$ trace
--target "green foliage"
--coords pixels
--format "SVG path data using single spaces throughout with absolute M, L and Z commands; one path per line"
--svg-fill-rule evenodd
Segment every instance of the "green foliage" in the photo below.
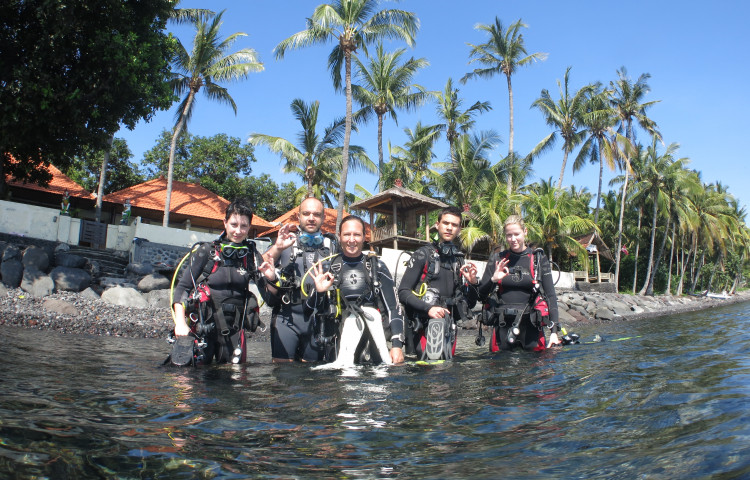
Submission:
M 269 221 L 273 220 L 295 207 L 299 204 L 295 195 L 298 187 L 292 182 L 287 182 L 279 185 L 267 174 L 263 174 L 257 177 L 251 176 L 243 178 L 241 182 L 243 191 L 242 195 L 249 199 L 253 204 L 255 213 L 259 216 Z
M 168 61 L 173 51 L 174 39 L 164 32 L 166 22 L 173 10 L 173 1 L 155 0 L 147 2 L 125 2 L 118 0 L 11 0 L 0 3 L 0 130 L 0 150 L 3 154 L 0 164 L 0 196 L 5 192 L 4 173 L 45 185 L 51 178 L 39 168 L 49 162 L 64 167 L 77 155 L 83 155 L 86 148 L 102 150 L 121 123 L 131 128 L 141 119 L 149 119 L 156 109 L 168 109 L 173 99 L 167 81 L 169 74 Z M 9 163 L 10 155 L 18 159 L 18 163 Z
M 227 199 L 231 199 L 244 193 L 242 178 L 252 173 L 251 163 L 255 162 L 254 147 L 248 144 L 241 145 L 241 139 L 223 134 L 218 134 L 211 137 L 196 136 L 185 132 L 178 139 L 175 157 L 173 178 L 180 181 L 198 183 L 209 190 Z M 169 163 L 171 133 L 164 130 L 153 148 L 145 153 L 143 163 L 148 179 L 166 175 Z
M 120 138 L 115 138 L 112 147 L 108 164 L 104 189 L 104 195 L 144 182 L 144 177 L 137 166 L 130 161 L 132 155 L 125 140 Z M 76 156 L 68 167 L 60 170 L 69 177 L 91 192 L 97 192 L 100 179 L 101 168 L 105 152 L 86 147 L 81 155 Z

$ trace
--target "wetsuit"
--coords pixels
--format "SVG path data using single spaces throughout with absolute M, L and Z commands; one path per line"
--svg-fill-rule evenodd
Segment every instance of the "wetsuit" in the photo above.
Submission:
M 386 340 L 390 340 L 393 348 L 402 348 L 404 339 L 404 323 L 400 305 L 396 296 L 395 284 L 391 274 L 386 265 L 380 260 L 374 257 L 375 263 L 362 254 L 355 258 L 349 257 L 342 254 L 339 258 L 332 260 L 330 270 L 335 276 L 334 288 L 338 289 L 341 297 L 347 300 L 341 302 L 341 309 L 344 310 L 343 316 L 347 315 L 346 310 L 348 305 L 355 308 L 363 306 L 377 308 L 382 316 L 383 326 L 387 336 Z M 307 299 L 307 308 L 319 311 L 330 311 L 331 304 L 336 301 L 335 292 L 331 292 L 332 295 L 320 294 L 316 292 Z M 370 271 L 370 264 L 377 264 L 377 285 Z M 363 349 L 368 340 L 366 334 L 361 340 L 360 345 Z M 376 355 L 374 347 L 371 352 Z M 332 361 L 336 358 L 328 358 Z
M 432 306 L 441 306 L 449 309 L 454 323 L 470 314 L 469 310 L 475 306 L 478 297 L 476 288 L 465 281 L 459 270 L 463 263 L 463 255 L 451 242 L 422 246 L 414 252 L 400 281 L 398 292 L 399 299 L 404 306 L 411 328 L 406 327 L 407 343 L 407 353 L 421 355 L 425 347 L 425 328 L 428 321 L 428 312 Z M 456 335 L 453 339 L 452 352 L 455 353 Z M 408 337 L 413 334 L 413 340 Z
M 282 251 L 276 263 L 277 271 L 281 279 L 281 302 L 273 309 L 271 331 L 272 357 L 276 359 L 301 360 L 312 362 L 324 360 L 325 346 L 316 341 L 316 329 L 318 320 L 314 310 L 306 307 L 300 286 L 303 277 L 316 262 L 338 252 L 338 247 L 334 240 L 324 236 L 320 245 L 302 245 L 299 239 L 290 247 Z M 304 291 L 308 295 L 315 291 L 314 281 L 308 274 L 304 279 Z
M 267 290 L 265 277 L 257 274 L 257 266 L 263 261 L 252 242 L 247 241 L 240 245 L 227 242 L 222 243 L 220 238 L 218 242 L 202 244 L 193 252 L 174 290 L 174 302 L 186 305 L 186 315 L 201 309 L 205 325 L 204 331 L 196 332 L 199 336 L 204 336 L 206 345 L 203 349 L 203 363 L 208 364 L 215 359 L 221 364 L 232 360 L 234 349 L 240 346 L 242 352 L 239 362 L 245 362 L 246 356 L 245 331 L 252 329 L 252 317 L 257 314 L 258 299 L 249 291 L 250 283 L 255 283 L 264 301 L 271 305 L 278 302 L 276 296 Z M 202 295 L 203 303 L 193 299 L 196 285 L 202 284 L 208 287 L 199 289 L 209 295 Z M 244 257 L 240 258 L 236 250 L 242 250 L 243 245 L 249 249 Z M 230 245 L 226 252 L 233 252 L 230 258 L 223 253 L 221 245 Z M 201 328 L 186 318 L 188 325 L 192 325 L 193 330 Z
M 533 250 L 528 247 L 522 252 L 517 254 L 509 250 L 491 254 L 478 288 L 480 297 L 487 300 L 485 308 L 493 328 L 493 333 L 490 344 L 490 351 L 509 350 L 516 346 L 529 350 L 540 351 L 546 348 L 545 337 L 541 318 L 533 309 L 531 303 L 536 295 L 531 274 L 535 255 Z M 549 310 L 549 318 L 543 321 L 555 333 L 559 330 L 557 301 L 549 263 L 546 256 L 540 250 L 538 254 L 539 272 L 535 272 L 535 276 L 542 286 Z M 508 257 L 508 274 L 500 282 L 495 283 L 491 280 L 496 268 L 496 262 Z M 519 325 L 520 333 L 512 344 L 508 340 L 508 333 L 519 311 L 522 312 Z

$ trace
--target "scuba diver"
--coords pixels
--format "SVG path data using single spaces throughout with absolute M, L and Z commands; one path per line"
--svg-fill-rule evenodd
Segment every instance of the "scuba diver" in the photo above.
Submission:
M 216 241 L 197 244 L 189 254 L 189 261 L 174 290 L 173 312 L 175 324 L 171 362 L 176 365 L 199 364 L 210 364 L 214 359 L 220 363 L 240 363 L 246 361 L 246 331 L 255 331 L 260 322 L 258 300 L 249 288 L 252 283 L 256 285 L 264 301 L 270 304 L 276 303 L 276 288 L 273 284 L 277 279 L 272 264 L 265 262 L 255 248 L 255 243 L 247 239 L 253 213 L 248 203 L 243 199 L 237 199 L 227 206 L 224 222 L 225 230 Z
M 315 283 L 315 291 L 307 299 L 308 308 L 329 313 L 329 317 L 337 324 L 333 335 L 326 340 L 336 343 L 336 357 L 334 362 L 324 365 L 319 368 L 339 368 L 369 361 L 375 363 L 397 364 L 404 362 L 403 345 L 403 321 L 393 279 L 386 265 L 373 253 L 363 254 L 365 235 L 365 223 L 359 216 L 349 215 L 342 220 L 339 231 L 342 253 L 334 257 L 326 270 L 320 262 L 309 272 Z M 386 339 L 390 340 L 392 347 L 388 349 Z
M 468 321 L 472 318 L 471 310 L 477 301 L 477 268 L 472 262 L 464 263 L 464 255 L 454 243 L 461 230 L 462 216 L 461 210 L 455 207 L 448 207 L 439 212 L 437 228 L 439 242 L 421 247 L 414 252 L 401 279 L 398 291 L 399 299 L 404 306 L 410 326 L 406 328 L 407 354 L 415 353 L 423 360 L 451 359 L 455 353 L 457 320 Z
M 313 311 L 306 308 L 303 291 L 309 293 L 315 290 L 314 282 L 309 276 L 303 279 L 307 271 L 317 262 L 338 253 L 338 245 L 334 236 L 321 233 L 320 229 L 325 219 L 325 211 L 323 203 L 315 197 L 309 197 L 301 202 L 299 209 L 299 227 L 287 224 L 280 229 L 276 241 L 263 255 L 268 262 L 275 264 L 280 280 L 279 295 L 281 301 L 273 307 L 271 328 L 272 358 L 274 362 L 290 362 L 295 360 L 307 362 L 316 362 L 321 361 L 332 352 L 326 352 L 326 345 L 316 341 L 318 331 L 325 326 L 323 319 L 317 317 Z M 307 282 L 303 289 L 302 281 Z
M 489 351 L 510 350 L 516 346 L 526 350 L 541 351 L 547 348 L 543 326 L 550 328 L 549 346 L 562 344 L 558 334 L 560 330 L 557 301 L 549 261 L 541 249 L 532 249 L 526 245 L 527 230 L 523 220 L 519 215 L 511 215 L 504 221 L 504 233 L 509 249 L 493 253 L 489 260 L 478 289 L 480 298 L 485 299 L 481 322 L 492 327 L 492 334 Z

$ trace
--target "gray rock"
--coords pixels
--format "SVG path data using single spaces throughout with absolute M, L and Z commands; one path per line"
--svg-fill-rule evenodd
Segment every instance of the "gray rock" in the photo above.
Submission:
M 150 291 L 144 294 L 145 299 L 151 307 L 162 308 L 169 308 L 170 304 L 169 300 L 169 296 L 170 292 L 169 289 L 159 289 Z
M 47 275 L 33 266 L 27 266 L 24 270 L 23 277 L 20 288 L 25 291 L 36 297 L 43 297 L 51 295 L 54 291 L 55 287 L 54 281 Z
M 606 321 L 610 321 L 615 319 L 616 315 L 610 310 L 609 309 L 600 307 L 596 309 L 595 314 L 595 318 Z
M 153 265 L 144 263 L 129 263 L 126 269 L 128 273 L 131 273 L 137 276 L 143 276 L 151 274 L 155 272 L 155 269 Z
M 564 310 L 559 310 L 559 321 L 564 325 L 568 324 L 575 323 L 579 320 L 578 319 L 574 317 L 566 311 Z
M 55 263 L 57 266 L 61 266 L 73 268 L 84 268 L 87 262 L 86 258 L 75 254 L 67 253 L 57 253 L 55 257 Z
M 138 289 L 142 292 L 150 292 L 154 290 L 167 289 L 170 285 L 170 280 L 164 276 L 156 273 L 147 275 L 141 279 L 138 283 Z
M 21 257 L 21 252 L 17 246 L 13 245 L 8 245 L 3 252 L 2 259 L 3 263 L 7 261 L 14 260 L 18 260 L 20 263 Z
M 91 277 L 89 273 L 81 269 L 57 266 L 50 272 L 50 276 L 53 280 L 58 291 L 59 290 L 78 292 L 82 291 L 89 287 L 91 283 Z
M 29 246 L 24 251 L 22 257 L 22 262 L 25 268 L 33 267 L 43 272 L 47 272 L 50 265 L 50 261 L 49 257 L 44 249 L 33 246 Z
M 66 315 L 77 316 L 80 314 L 79 310 L 72 304 L 63 300 L 57 299 L 47 299 L 42 305 L 44 309 L 53 312 L 60 314 Z
M 89 288 L 87 288 L 81 292 L 81 296 L 84 298 L 92 300 L 96 300 L 100 299 L 100 295 L 95 292 L 90 286 Z
M 101 300 L 111 304 L 139 308 L 147 308 L 149 305 L 145 298 L 136 289 L 128 287 L 115 286 L 110 288 L 109 288 L 102 293 Z
M 632 307 L 631 305 L 631 311 L 636 314 L 639 314 L 644 312 L 645 310 L 641 307 L 637 305 L 633 305 Z
M 101 271 L 101 267 L 99 262 L 95 260 L 91 260 L 89 259 L 83 268 L 85 270 L 90 274 L 93 279 L 100 277 Z
M 19 259 L 13 257 L 5 258 L 7 255 L 4 255 L 4 258 L 0 267 L 0 276 L 4 285 L 13 288 L 17 288 L 20 286 L 23 276 L 23 265 Z M 7 254 L 8 249 L 6 249 L 6 254 Z
M 54 250 L 55 254 L 55 256 L 59 253 L 69 252 L 70 250 L 70 246 L 66 243 L 58 243 L 55 248 Z

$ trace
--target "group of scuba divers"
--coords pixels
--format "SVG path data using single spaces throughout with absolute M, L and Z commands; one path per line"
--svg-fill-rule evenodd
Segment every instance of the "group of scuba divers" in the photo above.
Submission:
M 321 201 L 310 196 L 300 204 L 298 225 L 286 224 L 280 228 L 276 241 L 262 254 L 248 237 L 253 211 L 245 199 L 236 200 L 227 207 L 223 233 L 216 241 L 196 244 L 175 273 L 179 280 L 173 290 L 172 304 L 175 327 L 170 337 L 172 351 L 168 361 L 176 365 L 246 362 L 248 333 L 264 327 L 259 315 L 261 301 L 271 307 L 271 350 L 273 362 L 315 362 L 319 368 L 336 368 L 368 363 L 401 364 L 408 355 L 420 362 L 445 361 L 455 356 L 458 324 L 470 321 L 477 301 L 483 302 L 478 321 L 490 328 L 490 352 L 517 348 L 538 352 L 570 338 L 561 338 L 557 304 L 550 265 L 543 251 L 526 246 L 527 231 L 521 216 L 511 215 L 503 225 L 508 249 L 493 253 L 480 280 L 476 264 L 467 261 L 455 243 L 462 226 L 462 211 L 451 206 L 438 213 L 437 241 L 418 248 L 407 262 L 398 289 L 389 268 L 375 254 L 365 250 L 365 222 L 352 214 L 341 221 L 338 237 L 320 232 L 326 213 Z M 486 344 L 480 324 L 476 344 Z M 551 331 L 546 340 L 544 326 Z

